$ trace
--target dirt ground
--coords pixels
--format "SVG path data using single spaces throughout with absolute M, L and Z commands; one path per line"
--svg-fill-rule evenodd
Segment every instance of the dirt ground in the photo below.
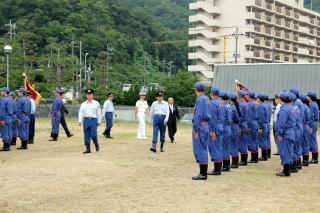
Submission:
M 179 125 L 175 144 L 166 143 L 164 153 L 151 153 L 149 150 L 151 134 L 151 129 L 148 125 L 148 140 L 141 141 L 136 139 L 136 123 L 116 123 L 112 131 L 114 139 L 106 140 L 101 135 L 104 127 L 99 127 L 101 151 L 86 155 L 81 154 L 84 149 L 82 131 L 81 127 L 77 127 L 75 121 L 69 121 L 69 125 L 75 136 L 68 139 L 63 132 L 58 142 L 49 142 L 48 138 L 50 130 L 49 120 L 37 120 L 36 142 L 26 151 L 19 151 L 14 148 L 10 153 L 0 153 L 0 212 L 169 212 L 319 212 L 320 206 L 320 165 L 311 165 L 289 178 L 276 177 L 275 173 L 281 169 L 279 157 L 275 156 L 268 162 L 262 162 L 235 170 L 217 177 L 209 177 L 207 181 L 194 181 L 190 178 L 198 173 L 198 168 L 194 161 L 191 142 L 191 125 Z

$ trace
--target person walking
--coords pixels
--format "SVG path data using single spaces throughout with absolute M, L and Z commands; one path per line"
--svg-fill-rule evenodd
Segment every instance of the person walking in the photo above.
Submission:
M 63 128 L 67 136 L 68 137 L 70 137 L 75 136 L 69 131 L 65 118 L 65 112 L 68 116 L 70 114 L 66 107 L 65 108 L 65 104 L 63 103 L 60 111 L 61 117 L 61 122 L 60 120 L 61 125 Z M 65 94 L 63 91 L 61 94 L 61 99 L 64 100 L 65 98 Z
M 169 137 L 171 141 L 172 144 L 175 140 L 174 137 L 177 131 L 177 123 L 180 119 L 180 116 L 179 111 L 176 105 L 174 105 L 174 100 L 171 96 L 169 99 L 168 97 L 169 111 L 169 118 L 167 124 L 168 131 Z
M 106 122 L 106 126 L 105 130 L 103 134 L 106 138 L 114 138 L 110 136 L 111 133 L 110 133 L 113 126 L 113 116 L 117 117 L 117 116 L 116 112 L 114 108 L 113 101 L 114 96 L 113 93 L 109 93 L 107 94 L 108 98 L 104 103 L 104 104 L 103 108 L 102 113 L 105 117 Z
M 137 131 L 137 139 L 141 139 L 145 140 L 147 139 L 145 131 L 146 131 L 146 126 L 145 121 L 146 113 L 149 113 L 149 107 L 147 101 L 145 100 L 146 94 L 146 92 L 143 92 L 143 91 L 139 93 L 140 98 L 141 99 L 137 101 L 135 107 L 135 117 L 139 122 L 138 128 Z
M 36 104 L 33 98 L 32 99 L 32 94 L 27 92 L 27 94 L 26 94 L 28 99 L 30 100 L 31 104 L 31 109 L 29 117 L 30 118 L 29 127 L 29 131 L 28 144 L 34 144 L 35 128 L 35 116 L 36 108 Z

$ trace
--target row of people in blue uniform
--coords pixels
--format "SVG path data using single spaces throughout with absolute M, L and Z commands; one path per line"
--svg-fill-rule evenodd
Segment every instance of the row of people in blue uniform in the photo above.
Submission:
M 10 145 L 16 145 L 16 138 L 19 137 L 21 141 L 21 145 L 18 149 L 22 150 L 27 149 L 27 146 L 29 138 L 29 127 L 31 112 L 31 101 L 26 96 L 27 92 L 23 87 L 17 91 L 19 97 L 17 101 L 15 101 L 16 95 L 15 93 L 10 91 L 10 89 L 4 87 L 0 90 L 2 97 L 0 103 L 0 131 L 3 142 L 3 147 L 0 151 L 10 151 Z
M 220 91 L 219 88 L 212 87 L 210 93 L 211 100 L 204 94 L 205 90 L 205 84 L 198 82 L 194 86 L 197 97 L 196 103 L 194 108 L 193 125 L 193 148 L 195 158 L 200 167 L 200 171 L 199 175 L 193 177 L 194 180 L 203 180 L 207 179 L 207 175 L 221 175 L 221 171 L 230 171 L 230 168 L 236 168 L 247 165 L 248 151 L 251 152 L 251 159 L 248 163 L 258 163 L 259 161 L 267 161 L 271 156 L 271 142 L 270 137 L 271 127 L 272 107 L 267 100 L 268 96 L 264 94 L 256 94 L 251 91 L 245 92 L 240 90 L 237 94 L 230 94 Z M 302 127 L 308 125 L 297 119 L 297 115 L 293 121 L 287 119 L 283 114 L 286 107 L 283 103 L 278 116 L 279 118 L 276 127 L 276 139 L 281 159 L 286 159 L 288 153 L 283 152 L 284 146 L 280 141 L 287 137 L 288 129 L 282 125 L 290 125 Z M 306 138 L 304 150 L 313 152 L 313 163 L 317 163 L 317 154 L 318 150 L 316 146 L 316 124 L 313 125 L 312 139 Z M 290 167 L 289 171 L 296 170 L 295 165 L 299 166 L 301 154 L 290 152 Z M 296 149 L 301 149 L 301 137 L 294 131 Z M 211 160 L 214 164 L 214 170 L 208 173 L 208 153 L 210 153 Z M 310 102 L 310 106 L 314 105 L 311 99 L 316 99 L 316 95 L 311 91 L 307 96 Z M 282 164 L 288 167 L 288 160 L 282 160 Z M 285 171 L 276 174 L 281 176 L 288 175 Z M 292 94 L 291 98 L 298 97 L 298 92 Z M 259 146 L 262 154 L 261 158 L 258 157 L 259 153 Z M 317 121 L 315 114 L 312 123 Z M 295 103 L 289 106 L 296 108 Z M 280 97 L 282 101 L 282 97 L 282 92 Z M 313 113 L 316 114 L 315 108 Z M 308 142 L 313 140 L 315 142 Z M 299 90 L 293 89 L 295 91 Z

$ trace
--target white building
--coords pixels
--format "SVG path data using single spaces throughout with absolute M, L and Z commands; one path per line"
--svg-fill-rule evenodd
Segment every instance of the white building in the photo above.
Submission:
M 188 45 L 194 49 L 189 55 L 189 59 L 193 60 L 193 65 L 189 66 L 188 70 L 196 73 L 204 80 L 213 79 L 212 65 L 236 63 L 247 63 L 316 63 L 320 62 L 320 14 L 314 11 L 304 8 L 304 4 L 303 0 L 199 0 L 189 5 L 194 14 L 189 17 L 189 22 L 193 25 L 189 30 L 189 34 L 193 36 Z

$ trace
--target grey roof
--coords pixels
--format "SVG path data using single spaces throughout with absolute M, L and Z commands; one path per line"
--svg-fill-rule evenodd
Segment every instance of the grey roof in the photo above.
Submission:
M 246 86 L 249 90 L 253 90 L 257 93 L 264 93 L 268 94 L 270 98 L 279 93 L 284 89 L 298 88 L 301 94 L 311 90 L 316 92 L 319 98 L 320 94 L 320 64 L 244 64 L 242 65 L 231 65 L 215 66 L 215 73 L 213 81 L 213 86 L 219 87 L 221 91 L 234 92 L 236 84 L 234 80 L 239 80 L 242 85 Z

